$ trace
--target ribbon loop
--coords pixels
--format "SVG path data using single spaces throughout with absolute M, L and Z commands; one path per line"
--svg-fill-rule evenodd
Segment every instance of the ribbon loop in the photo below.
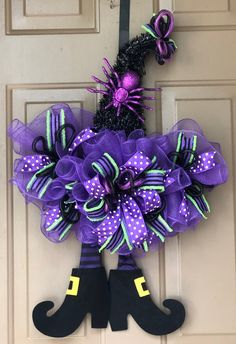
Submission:
M 173 15 L 170 11 L 166 10 L 161 10 L 158 14 L 152 17 L 150 24 L 146 24 L 142 26 L 146 32 L 156 39 L 156 54 L 157 62 L 161 65 L 165 63 L 165 61 L 169 59 L 176 49 L 177 47 L 174 41 L 170 39 L 170 35 L 173 31 L 174 27 L 174 19 Z
M 71 145 L 76 135 L 76 131 L 73 125 L 69 124 L 70 123 L 66 123 L 62 125 L 61 125 L 57 131 L 56 134 L 56 141 L 61 143 L 63 147 L 64 150 L 67 150 Z M 67 128 L 71 130 L 71 134 L 69 136 Z M 67 137 L 68 135 L 68 139 Z
M 163 38 L 168 38 L 173 31 L 174 27 L 174 17 L 172 13 L 170 11 L 166 10 L 161 10 L 157 16 L 154 22 L 154 27 L 157 34 L 160 38 L 165 39 Z
M 75 201 L 71 202 L 70 201 L 68 195 L 65 195 L 61 201 L 60 204 L 60 210 L 64 221 L 68 223 L 69 224 L 73 224 L 77 223 L 80 217 L 80 213 L 75 208 Z
M 114 181 L 118 178 L 119 174 L 119 168 L 117 164 L 110 154 L 106 153 L 104 153 L 102 157 L 100 159 L 93 163 L 92 164 L 93 169 L 100 175 L 105 178 L 112 179 L 110 180 Z

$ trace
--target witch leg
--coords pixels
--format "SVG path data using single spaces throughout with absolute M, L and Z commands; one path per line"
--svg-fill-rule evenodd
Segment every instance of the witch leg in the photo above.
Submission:
M 91 313 L 92 320 L 91 324 L 93 328 L 106 328 L 107 326 L 109 315 L 109 299 L 108 286 L 106 274 L 104 267 L 102 266 L 101 255 L 98 251 L 99 247 L 86 244 L 82 244 L 80 263 L 79 268 L 72 269 L 72 271 L 69 284 L 64 301 L 60 308 L 51 316 L 47 316 L 47 312 L 54 307 L 53 302 L 49 301 L 42 302 L 35 306 L 33 313 L 33 321 L 36 328 L 45 335 L 53 337 L 64 337 L 69 335 L 79 327 L 87 313 Z
M 175 331 L 183 324 L 185 317 L 185 310 L 183 305 L 179 301 L 171 299 L 164 300 L 163 305 L 171 311 L 167 314 L 160 309 L 153 301 L 147 288 L 146 281 L 141 269 L 137 267 L 132 255 L 125 256 L 119 256 L 118 263 L 118 269 L 110 271 L 109 281 L 111 300 L 110 323 L 113 331 L 127 330 L 127 315 L 130 314 L 141 328 L 148 333 L 155 335 L 164 335 Z

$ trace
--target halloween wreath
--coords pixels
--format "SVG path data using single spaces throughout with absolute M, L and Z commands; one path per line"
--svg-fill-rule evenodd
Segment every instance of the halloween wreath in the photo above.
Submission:
M 9 129 L 9 135 L 13 142 L 14 150 L 21 156 L 15 161 L 13 182 L 17 185 L 27 202 L 32 202 L 41 208 L 41 232 L 50 240 L 56 243 L 63 242 L 72 231 L 82 244 L 80 266 L 72 270 L 69 284 L 63 304 L 55 313 L 47 317 L 47 312 L 53 307 L 53 303 L 49 301 L 40 302 L 33 310 L 33 322 L 37 329 L 44 334 L 53 337 L 61 337 L 68 336 L 78 328 L 87 313 L 91 313 L 91 327 L 96 328 L 106 328 L 109 321 L 113 331 L 127 330 L 127 317 L 129 313 L 143 330 L 154 335 L 163 335 L 175 331 L 183 324 L 185 317 L 185 309 L 181 302 L 173 299 L 167 299 L 162 304 L 170 310 L 166 314 L 152 300 L 142 271 L 137 267 L 133 254 L 140 249 L 146 252 L 151 248 L 180 232 L 185 231 L 205 219 L 210 210 L 205 194 L 215 186 L 224 183 L 227 179 L 227 166 L 221 154 L 219 145 L 208 142 L 198 124 L 192 120 L 183 120 L 177 123 L 170 132 L 164 135 L 157 134 L 150 136 L 145 136 L 143 109 L 151 109 L 145 102 L 156 98 L 145 93 L 158 90 L 141 87 L 141 80 L 144 73 L 144 58 L 153 52 L 160 66 L 171 58 L 176 49 L 175 42 L 169 37 L 175 24 L 172 13 L 164 9 L 151 18 L 150 23 L 143 26 L 146 32 L 128 42 L 120 48 L 116 61 L 113 66 L 105 59 L 103 69 L 105 81 L 92 77 L 102 87 L 87 89 L 91 92 L 103 94 L 95 115 L 84 110 L 71 108 L 66 104 L 56 104 L 37 116 L 30 124 L 26 125 L 17 120 L 13 121 Z M 118 255 L 118 268 L 110 271 L 108 282 L 101 258 L 103 250 L 107 250 Z

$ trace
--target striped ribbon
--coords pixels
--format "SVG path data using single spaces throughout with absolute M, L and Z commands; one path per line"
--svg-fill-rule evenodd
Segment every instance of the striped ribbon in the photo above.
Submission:
M 166 237 L 168 234 L 169 233 L 173 232 L 173 230 L 164 219 L 160 214 L 158 217 L 151 222 L 146 222 L 147 227 L 153 232 L 154 232 L 156 236 L 160 239 L 160 241 L 164 242 Z
M 199 196 L 190 196 L 186 191 L 186 197 L 193 205 L 204 219 L 208 219 L 207 218 L 205 214 L 206 213 L 210 213 L 210 208 L 209 204 L 206 199 L 204 195 L 205 194 L 203 194 Z
M 56 164 L 50 157 L 52 151 L 54 154 L 57 158 L 57 154 L 55 155 L 55 148 L 56 144 L 59 140 L 63 149 L 66 149 L 67 144 L 66 121 L 65 112 L 63 108 L 57 113 L 50 110 L 47 110 L 45 121 L 46 121 L 46 133 L 45 137 L 39 137 L 39 140 L 46 140 L 44 147 L 44 141 L 42 143 L 43 149 L 46 151 L 41 153 L 44 155 L 40 155 L 36 158 L 43 161 L 39 164 L 43 166 L 35 172 L 28 182 L 26 188 L 27 192 L 34 191 L 39 199 L 42 199 L 46 192 L 49 186 L 53 180 L 53 174 Z M 35 165 L 35 159 L 31 161 L 31 167 L 32 171 L 34 170 L 33 165 Z M 36 152 L 37 150 L 35 145 Z
M 65 113 L 64 109 L 61 109 L 59 113 L 57 114 L 53 112 L 49 109 L 46 114 L 46 138 L 47 144 L 49 151 L 52 151 L 58 139 L 57 135 L 58 131 L 60 133 L 60 139 L 63 149 L 67 148 L 66 147 L 67 140 L 66 133 L 66 129 L 62 130 L 59 131 L 61 127 L 65 125 Z
M 98 199 L 92 198 L 84 204 L 84 210 L 86 211 L 88 219 L 93 222 L 97 222 L 101 221 L 106 217 L 107 213 L 105 200 L 103 199 Z
M 72 228 L 74 222 L 68 223 L 63 217 L 61 211 L 59 207 L 53 207 L 55 208 L 50 208 L 45 211 L 43 211 L 42 216 L 44 220 L 44 224 L 43 227 L 46 232 L 51 234 L 56 233 L 57 235 L 58 241 L 61 241 L 66 238 L 66 237 L 69 233 L 69 232 Z M 78 217 L 78 212 L 79 211 L 75 210 L 70 214 L 71 219 L 74 220 Z
M 180 164 L 184 168 L 190 168 L 190 173 L 195 168 L 194 166 L 197 162 L 196 158 L 197 140 L 197 135 L 193 135 L 190 137 L 186 137 L 181 131 L 178 136 L 176 151 L 177 155 L 175 157 L 175 162 Z M 192 185 L 186 188 L 185 191 L 186 197 L 192 204 L 197 210 L 204 219 L 206 219 L 205 213 L 209 213 L 210 209 L 209 205 L 203 193 L 204 189 L 202 185 L 198 183 L 193 180 Z M 179 163 L 178 159 L 182 160 Z M 199 160 L 199 156 L 198 157 Z
M 174 155 L 174 162 L 180 165 L 185 168 L 191 166 L 194 160 L 196 152 L 197 144 L 197 135 L 192 135 L 191 137 L 187 137 L 182 133 L 184 132 L 180 132 L 178 136 L 176 150 L 177 155 Z
M 113 182 L 118 178 L 119 174 L 119 168 L 115 161 L 111 156 L 110 154 L 106 153 L 104 153 L 102 157 L 103 158 L 101 158 L 92 164 L 93 169 L 99 174 L 106 179 L 108 178 L 112 180 Z
M 140 189 L 148 190 L 157 190 L 160 192 L 164 192 L 165 188 L 164 185 L 164 181 L 165 171 L 156 169 L 157 170 L 149 170 L 144 172 L 144 176 L 142 184 L 140 187 Z

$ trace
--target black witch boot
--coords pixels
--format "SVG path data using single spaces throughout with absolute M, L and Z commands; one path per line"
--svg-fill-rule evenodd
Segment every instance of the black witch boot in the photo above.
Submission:
M 124 263 L 122 269 L 110 271 L 109 281 L 111 302 L 110 316 L 109 320 L 113 331 L 127 330 L 127 315 L 131 314 L 134 319 L 143 330 L 154 335 L 164 335 L 175 331 L 183 324 L 185 317 L 185 310 L 183 305 L 177 300 L 169 299 L 164 301 L 162 304 L 172 312 L 170 314 L 166 314 L 155 305 L 151 298 L 149 290 L 145 286 L 146 282 L 141 270 L 137 268 L 131 270 L 131 263 L 129 263 L 129 269 Z
M 36 328 L 45 335 L 53 337 L 64 337 L 69 335 L 72 333 L 79 327 L 87 313 L 91 313 L 92 321 L 92 328 L 106 328 L 107 326 L 109 314 L 109 294 L 106 273 L 104 267 L 101 267 L 93 253 L 94 248 L 84 245 L 83 244 L 80 268 L 73 269 L 70 278 L 70 282 L 64 302 L 58 310 L 51 316 L 47 316 L 47 312 L 54 306 L 53 302 L 47 301 L 37 304 L 33 311 L 33 321 Z

